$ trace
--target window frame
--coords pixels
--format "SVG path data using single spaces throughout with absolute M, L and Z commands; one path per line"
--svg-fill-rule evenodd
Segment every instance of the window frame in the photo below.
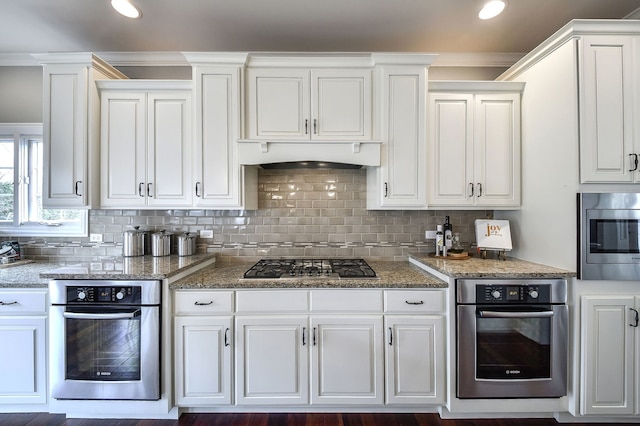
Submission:
M 44 145 L 43 132 L 43 125 L 39 123 L 26 123 L 10 124 L 0 123 L 0 138 L 13 139 L 14 147 L 14 213 L 18 212 L 20 214 L 14 214 L 13 222 L 0 221 L 0 235 L 15 236 L 53 236 L 68 237 L 75 236 L 84 237 L 88 236 L 89 215 L 88 210 L 72 209 L 80 212 L 80 221 L 72 223 L 60 223 L 53 225 L 42 222 L 35 222 L 27 221 L 21 223 L 21 218 L 24 217 L 23 210 L 29 217 L 29 200 L 33 191 L 33 185 L 27 190 L 20 189 L 21 170 L 25 168 L 29 170 L 32 159 L 27 144 L 29 139 L 40 139 Z M 44 170 L 41 170 L 41 178 Z

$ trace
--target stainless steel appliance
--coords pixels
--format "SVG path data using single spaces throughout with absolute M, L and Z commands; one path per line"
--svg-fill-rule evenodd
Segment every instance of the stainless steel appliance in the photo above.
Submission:
M 566 302 L 566 280 L 545 279 L 527 280 L 480 279 L 476 280 L 458 280 L 456 284 L 457 330 L 457 398 L 552 398 L 567 395 L 567 335 L 568 313 Z
M 51 397 L 59 399 L 142 400 L 156 400 L 160 398 L 160 310 L 161 290 L 160 281 L 52 280 L 49 285 L 51 301 L 50 321 L 51 383 Z
M 362 259 L 344 259 L 340 258 L 328 259 L 321 259 L 299 258 L 295 259 L 283 258 L 275 259 L 262 259 L 244 273 L 244 279 L 285 279 L 289 278 L 302 279 L 339 279 L 366 278 L 373 279 L 377 278 L 375 271 Z
M 585 280 L 640 280 L 640 193 L 583 193 L 578 195 L 579 230 L 578 259 L 578 278 Z

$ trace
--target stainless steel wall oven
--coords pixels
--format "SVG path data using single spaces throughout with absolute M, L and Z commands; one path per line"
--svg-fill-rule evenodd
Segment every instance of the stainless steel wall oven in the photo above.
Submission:
M 578 253 L 578 278 L 585 280 L 640 280 L 640 193 L 583 193 L 578 195 L 579 236 Z
M 566 280 L 502 280 L 485 279 L 481 280 L 458 280 L 456 285 L 457 317 L 457 398 L 541 398 L 560 397 L 566 395 L 567 383 L 567 330 L 568 312 L 566 304 Z
M 55 280 L 50 282 L 51 309 L 50 316 L 51 386 L 53 399 L 156 400 L 160 398 L 160 310 L 161 288 L 159 281 L 112 281 L 82 280 Z

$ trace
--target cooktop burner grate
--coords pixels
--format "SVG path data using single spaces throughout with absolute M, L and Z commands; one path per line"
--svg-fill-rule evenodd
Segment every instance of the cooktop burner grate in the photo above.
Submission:
M 282 259 L 262 259 L 255 264 L 243 274 L 245 279 L 268 279 L 291 278 L 300 278 L 304 279 L 311 278 L 377 278 L 375 271 L 370 267 L 364 259 L 310 259 L 306 258 L 294 259 L 280 258 Z

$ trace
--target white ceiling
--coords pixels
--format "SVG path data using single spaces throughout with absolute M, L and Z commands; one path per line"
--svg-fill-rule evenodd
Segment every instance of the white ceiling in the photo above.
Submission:
M 28 54 L 58 51 L 129 52 L 156 52 L 214 51 L 381 52 L 416 52 L 468 54 L 476 58 L 486 55 L 522 54 L 528 52 L 572 19 L 607 19 L 640 18 L 640 0 L 509 0 L 505 12 L 494 20 L 482 21 L 476 17 L 483 0 L 133 0 L 143 11 L 143 19 L 131 20 L 116 14 L 110 6 L 110 0 L 0 0 L 0 62 L 28 58 Z M 128 57 L 145 58 L 143 55 L 129 53 Z

